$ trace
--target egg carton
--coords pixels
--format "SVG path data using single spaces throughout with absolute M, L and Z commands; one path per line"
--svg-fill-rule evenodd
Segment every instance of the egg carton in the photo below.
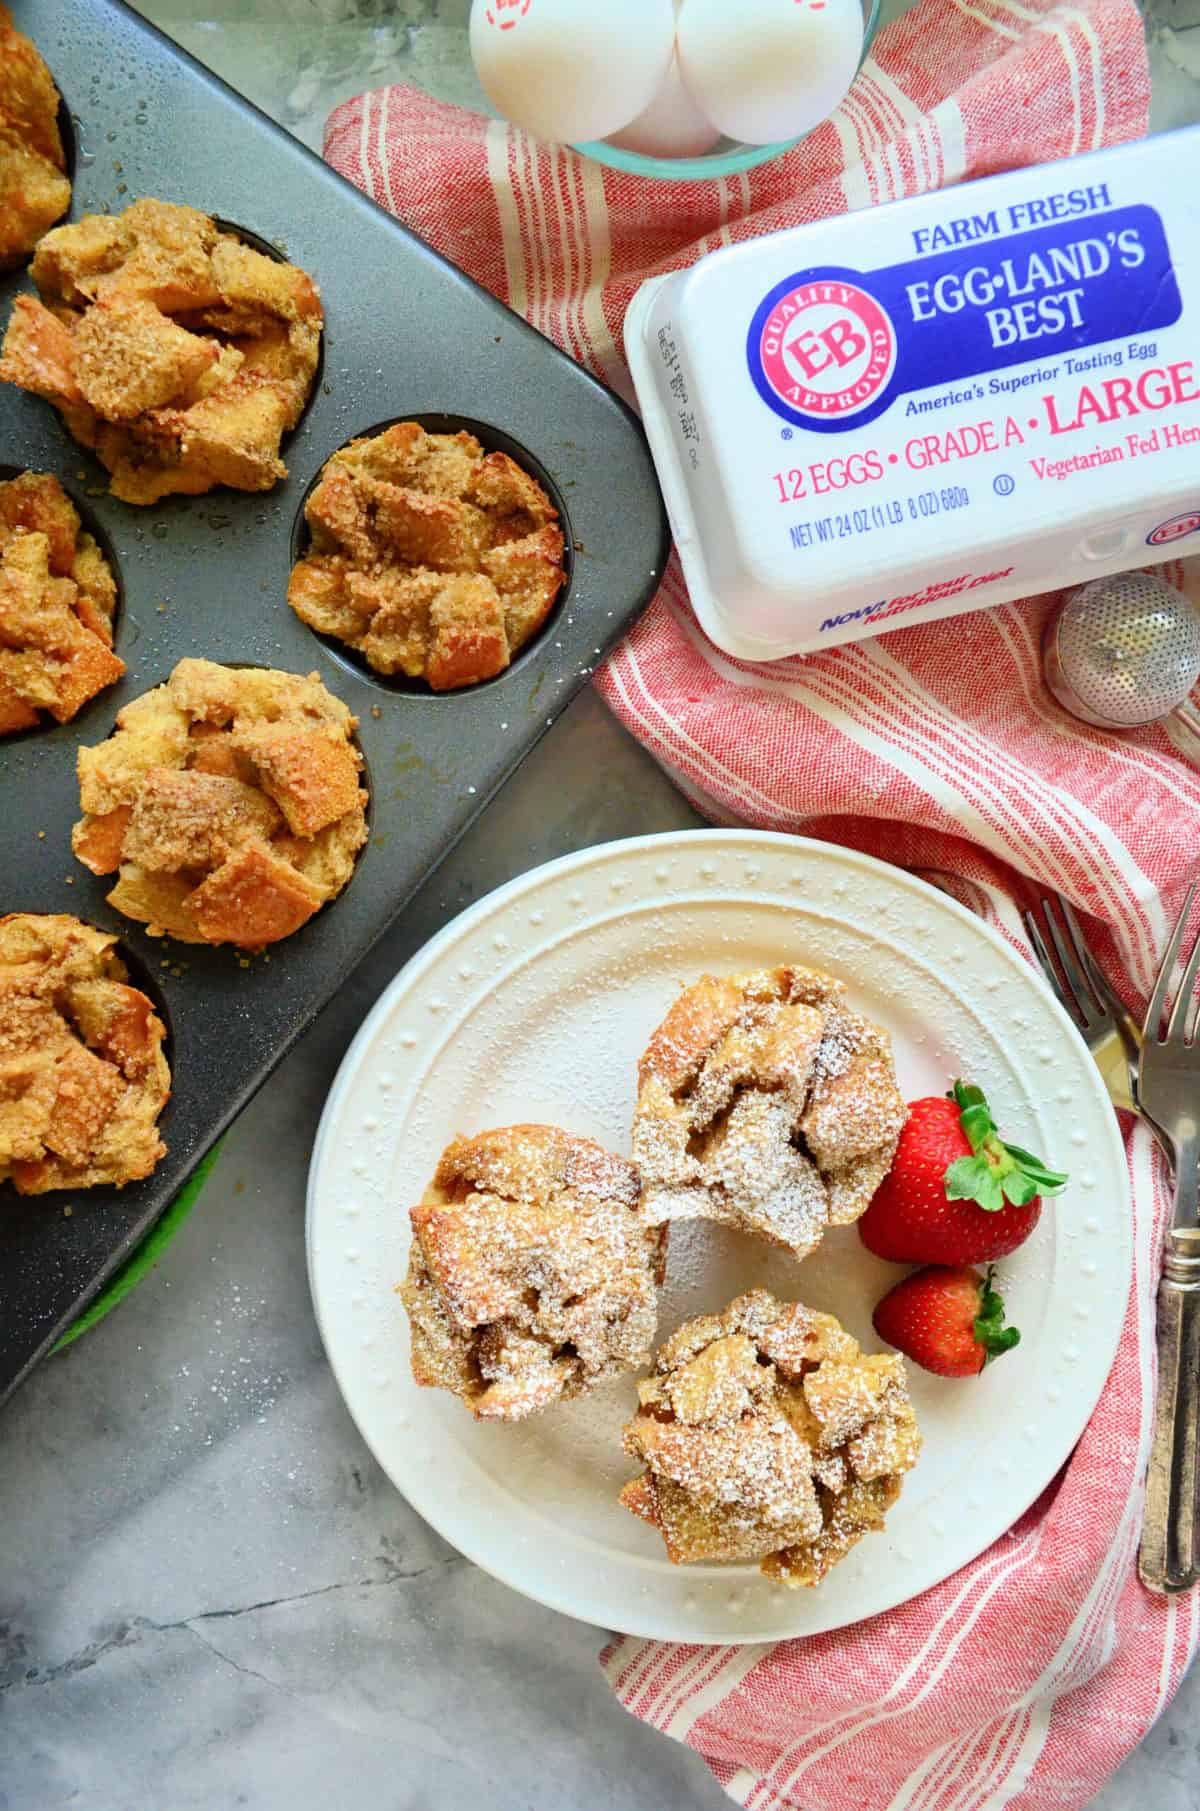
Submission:
M 113 555 L 121 587 L 115 644 L 129 671 L 69 723 L 0 740 L 0 869 L 6 876 L 2 909 L 73 914 L 116 934 L 135 978 L 150 991 L 168 1027 L 174 1094 L 160 1121 L 168 1152 L 151 1178 L 125 1187 L 22 1199 L 0 1185 L 0 1399 L 16 1386 L 127 1257 L 224 1130 L 551 723 L 656 590 L 668 550 L 666 521 L 641 428 L 623 403 L 118 0 L 13 0 L 15 24 L 37 43 L 61 90 L 75 188 L 69 217 L 119 211 L 140 195 L 194 205 L 278 249 L 319 283 L 327 320 L 322 363 L 305 416 L 282 449 L 290 476 L 265 495 L 220 491 L 136 510 L 111 498 L 103 470 L 72 440 L 49 404 L 0 384 L 0 465 L 54 473 Z M 105 904 L 110 881 L 90 875 L 71 855 L 70 828 L 79 815 L 75 751 L 110 734 L 118 708 L 165 680 L 183 655 L 315 673 L 355 711 L 370 797 L 370 840 L 344 893 L 293 936 L 261 956 L 157 941 Z M 546 486 L 561 513 L 568 544 L 568 584 L 546 627 L 502 675 L 473 689 L 442 695 L 382 679 L 304 626 L 285 602 L 290 567 L 303 540 L 302 501 L 325 460 L 348 440 L 411 417 L 436 430 L 470 426 L 487 447 L 509 451 Z M 0 324 L 30 280 L 23 270 L 0 278 Z

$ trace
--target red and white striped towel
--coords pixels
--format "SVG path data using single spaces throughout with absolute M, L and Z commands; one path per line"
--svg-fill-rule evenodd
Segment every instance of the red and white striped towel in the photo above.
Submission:
M 1153 1386 L 1153 1300 L 1166 1195 L 1147 1134 L 1131 1127 L 1127 1141 L 1136 1212 L 1136 1271 L 1121 1346 L 1102 1401 L 1065 1471 L 1011 1532 L 970 1566 L 900 1610 L 839 1633 L 749 1650 L 616 1640 L 602 1658 L 613 1688 L 630 1711 L 698 1749 L 734 1800 L 760 1811 L 1073 1811 L 1087 1802 L 1169 1702 L 1200 1636 L 1200 1598 L 1153 1599 L 1134 1571 Z M 1064 719 L 1039 681 L 1039 632 L 1052 600 L 1034 599 L 962 619 L 952 637 L 935 624 L 764 667 L 724 658 L 700 635 L 674 562 L 661 592 L 597 680 L 610 705 L 710 816 L 841 841 L 921 872 L 985 915 L 1023 949 L 1019 907 L 1044 887 L 1061 890 L 1092 918 L 1098 942 L 1133 1000 L 1144 996 L 1182 889 L 1197 865 L 1200 781 L 1155 730 L 1117 740 Z M 731 241 L 919 190 L 1138 136 L 1147 126 L 1148 78 L 1140 20 L 1131 0 L 924 0 L 885 32 L 839 113 L 800 149 L 745 177 L 666 185 L 604 171 L 573 153 L 395 86 L 356 98 L 331 116 L 325 152 L 333 164 L 596 373 L 629 394 L 620 344 L 624 309 L 641 280 Z

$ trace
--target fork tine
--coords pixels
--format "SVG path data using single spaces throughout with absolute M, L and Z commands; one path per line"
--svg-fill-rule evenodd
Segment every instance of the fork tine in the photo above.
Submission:
M 1094 996 L 1102 1010 L 1107 1011 L 1109 984 L 1087 942 L 1077 915 L 1070 901 L 1060 897 L 1059 904 L 1070 935 L 1075 953 L 1087 977 Z
M 1200 1036 L 1200 996 L 1193 1001 L 1190 1021 L 1186 1033 L 1186 1042 L 1193 1045 Z M 1198 948 L 1200 948 L 1200 939 L 1198 939 Z
M 1190 917 L 1197 889 L 1195 882 L 1189 890 L 1169 944 L 1163 956 L 1145 1020 L 1145 1035 L 1148 1042 L 1160 1042 L 1160 1024 L 1165 1014 L 1170 991 L 1170 983 L 1178 958 L 1185 930 Z
M 1034 913 L 1027 910 L 1022 915 L 1026 930 L 1046 980 L 1059 1003 L 1073 1020 L 1078 1024 L 1081 1017 L 1075 1001 L 1063 988 Z
M 1047 900 L 1045 904 L 1045 915 L 1054 946 L 1069 986 L 1076 999 L 1079 1013 L 1085 1024 L 1095 1012 L 1105 1010 L 1093 1001 L 1090 983 L 1071 949 L 1060 925 L 1058 915 Z
M 1167 1031 L 1168 1040 L 1185 1040 L 1186 1028 L 1193 1015 L 1191 1009 L 1197 976 L 1200 971 L 1200 935 L 1197 936 L 1182 978 Z M 1180 922 L 1185 924 L 1189 915 L 1186 908 Z

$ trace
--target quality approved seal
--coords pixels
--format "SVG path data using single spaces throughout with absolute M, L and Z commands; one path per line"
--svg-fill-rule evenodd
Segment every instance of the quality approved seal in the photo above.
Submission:
M 748 354 L 752 378 L 765 401 L 784 419 L 805 427 L 835 421 L 847 424 L 877 403 L 891 380 L 896 365 L 897 335 L 891 318 L 877 299 L 850 277 L 830 272 L 789 279 L 772 291 L 756 313 L 749 337 Z

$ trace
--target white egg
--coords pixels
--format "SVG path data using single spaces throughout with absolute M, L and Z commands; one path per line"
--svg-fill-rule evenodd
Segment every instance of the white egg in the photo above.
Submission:
M 473 0 L 470 17 L 470 45 L 476 71 L 490 101 L 504 117 L 547 140 L 570 143 L 603 138 L 628 125 L 647 107 L 661 85 L 673 53 L 675 18 L 673 0 L 544 0 Z
M 684 82 L 703 114 L 727 136 L 753 144 L 769 144 L 798 137 L 827 118 L 851 86 L 861 54 L 863 30 L 862 0 L 737 0 L 684 0 L 678 23 L 678 52 Z
M 683 83 L 677 58 L 673 57 L 661 86 L 649 105 L 630 125 L 609 137 L 609 143 L 645 156 L 664 158 L 700 156 L 712 149 L 722 135 L 702 114 Z

